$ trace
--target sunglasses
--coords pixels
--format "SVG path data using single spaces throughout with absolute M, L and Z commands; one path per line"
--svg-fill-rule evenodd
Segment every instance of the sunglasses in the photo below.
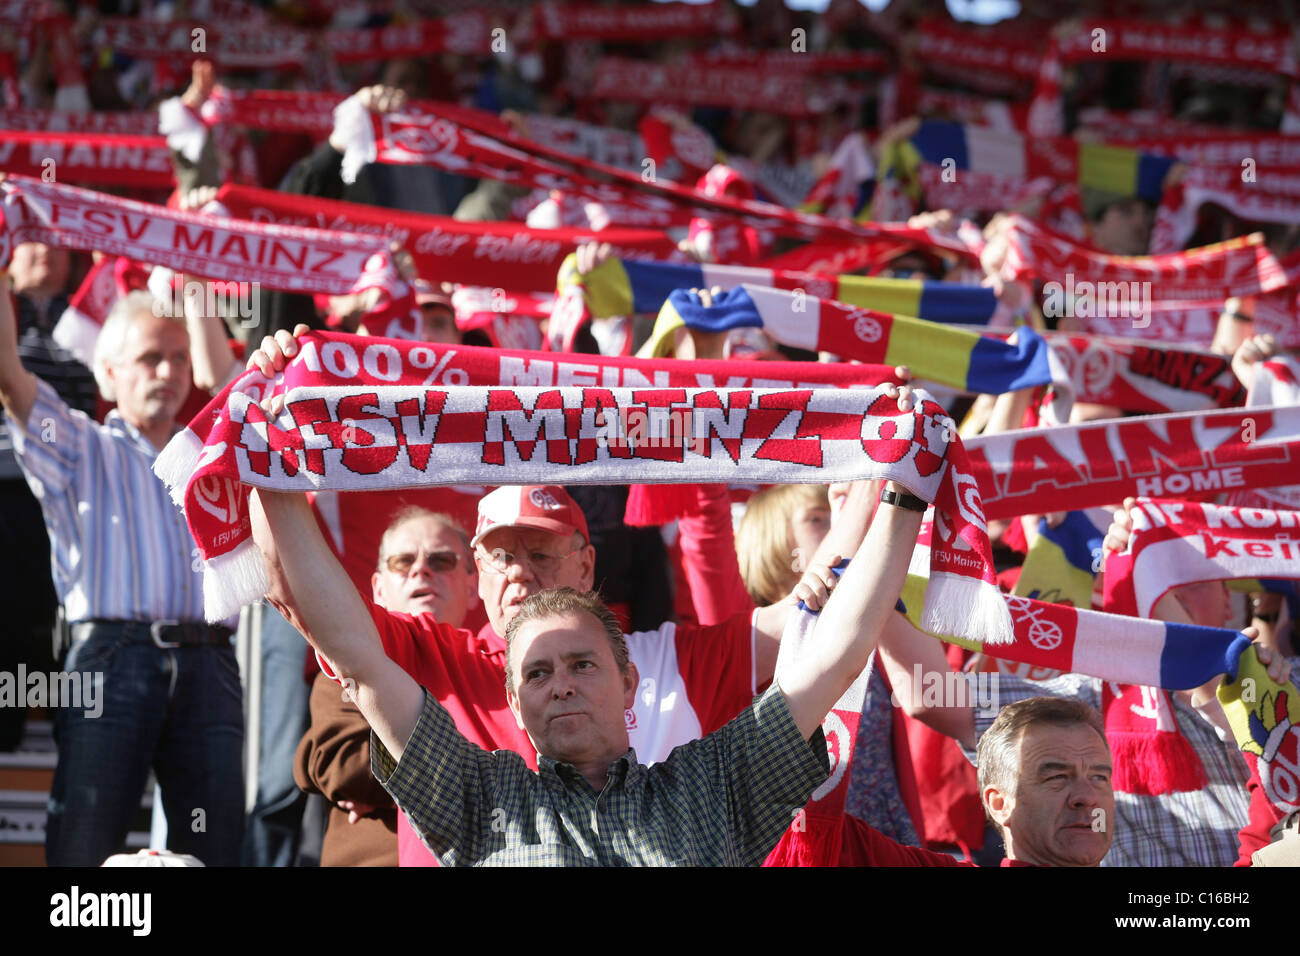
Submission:
M 436 573 L 445 573 L 456 569 L 460 562 L 460 556 L 452 551 L 440 551 L 436 552 L 424 552 L 426 562 L 431 570 Z M 407 576 L 416 564 L 418 555 L 410 552 L 389 555 L 385 560 L 384 564 L 390 572 L 403 576 Z
M 514 564 L 526 564 L 532 567 L 536 573 L 543 575 L 553 575 L 560 567 L 565 558 L 583 549 L 581 547 L 562 554 L 554 554 L 542 551 L 528 551 L 517 554 L 500 549 L 495 549 L 491 552 L 481 549 L 475 554 L 480 565 L 498 574 L 506 574 Z

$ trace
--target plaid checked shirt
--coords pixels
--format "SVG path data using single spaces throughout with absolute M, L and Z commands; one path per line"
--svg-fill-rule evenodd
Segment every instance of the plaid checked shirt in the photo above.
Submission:
M 716 732 L 675 749 L 666 760 L 649 767 L 639 764 L 632 749 L 609 766 L 606 786 L 598 793 L 573 766 L 539 756 L 539 772 L 530 771 L 519 754 L 509 751 L 486 752 L 463 738 L 445 709 L 426 691 L 424 708 L 400 761 L 396 763 L 375 735 L 371 734 L 372 771 L 409 817 L 417 833 L 445 865 L 587 866 L 596 865 L 759 865 L 829 771 L 826 745 L 820 729 L 806 742 L 791 717 L 783 694 L 775 684 L 748 708 Z
M 1248 823 L 1249 797 L 1246 786 L 1250 774 L 1234 742 L 1222 740 L 1212 723 L 1175 693 L 1169 694 L 1178 729 L 1195 750 L 1206 773 L 1207 785 L 1200 790 L 1151 795 L 1140 795 L 1115 792 L 1115 830 L 1110 851 L 1100 864 L 1105 867 L 1133 866 L 1146 867 L 1171 866 L 1232 867 L 1238 856 L 1239 831 Z M 1074 698 L 1101 710 L 1101 680 L 1069 674 L 1039 682 L 998 674 L 995 697 L 1001 707 L 1034 696 Z M 975 709 L 977 740 L 991 725 L 997 714 Z M 965 752 L 974 763 L 974 751 Z

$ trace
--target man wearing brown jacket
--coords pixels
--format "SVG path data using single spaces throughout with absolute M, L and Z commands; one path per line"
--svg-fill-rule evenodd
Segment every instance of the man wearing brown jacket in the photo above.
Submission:
M 302 790 L 322 793 L 332 804 L 321 856 L 321 866 L 398 866 L 397 827 L 403 825 L 391 798 L 370 772 L 370 729 L 347 688 L 318 673 L 310 698 L 311 725 L 298 746 L 294 769 L 295 780 Z M 415 507 L 397 512 L 381 540 L 378 565 L 372 577 L 373 603 L 389 610 L 411 614 L 432 613 L 438 620 L 459 628 L 477 599 L 476 571 L 466 533 L 450 518 Z

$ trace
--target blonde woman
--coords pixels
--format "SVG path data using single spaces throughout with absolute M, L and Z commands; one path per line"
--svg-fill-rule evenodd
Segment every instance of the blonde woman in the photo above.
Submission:
M 780 601 L 791 593 L 821 542 L 830 529 L 831 509 L 826 485 L 797 484 L 773 486 L 757 493 L 750 500 L 735 535 L 740 572 L 749 596 L 757 606 L 766 606 Z

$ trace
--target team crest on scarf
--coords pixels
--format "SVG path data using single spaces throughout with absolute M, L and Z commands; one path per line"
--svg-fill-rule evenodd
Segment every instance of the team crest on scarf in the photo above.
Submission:
M 1259 703 L 1248 712 L 1247 716 L 1251 738 L 1242 744 L 1242 751 L 1257 755 L 1259 776 L 1271 804 L 1287 813 L 1300 811 L 1300 702 L 1294 693 L 1279 689 L 1274 693 L 1266 692 L 1260 696 Z

